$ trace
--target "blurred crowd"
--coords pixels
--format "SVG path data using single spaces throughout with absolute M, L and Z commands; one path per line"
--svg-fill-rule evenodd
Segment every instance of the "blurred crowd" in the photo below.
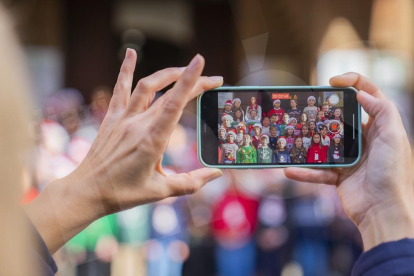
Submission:
M 173 198 L 110 215 L 96 221 L 71 240 L 55 256 L 59 269 L 58 276 L 133 275 L 169 276 L 184 275 L 221 275 L 225 276 L 278 275 L 316 275 L 349 275 L 353 264 L 362 251 L 361 239 L 356 228 L 344 213 L 334 187 L 297 183 L 287 180 L 281 170 L 237 170 L 224 172 L 224 176 L 201 189 L 197 194 L 180 198 Z M 94 91 L 91 105 L 86 105 L 81 93 L 75 89 L 62 89 L 45 98 L 42 109 L 37 112 L 38 120 L 33 123 L 31 133 L 38 142 L 36 149 L 36 167 L 26 170 L 24 203 L 29 202 L 54 179 L 63 177 L 75 169 L 86 155 L 97 134 L 101 123 L 106 113 L 112 91 L 103 87 Z M 186 110 L 180 123 L 173 132 L 163 160 L 164 171 L 168 174 L 186 172 L 200 167 L 196 153 L 196 115 Z

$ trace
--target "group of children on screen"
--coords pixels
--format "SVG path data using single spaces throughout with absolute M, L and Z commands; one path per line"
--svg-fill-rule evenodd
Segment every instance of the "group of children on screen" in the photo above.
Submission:
M 219 112 L 218 147 L 218 159 L 220 164 L 251 163 L 270 163 L 274 164 L 295 163 L 344 163 L 343 129 L 343 118 L 342 109 L 338 107 L 332 107 L 328 102 L 324 102 L 320 108 L 316 106 L 316 99 L 313 95 L 307 98 L 308 106 L 302 110 L 298 108 L 296 99 L 289 100 L 291 108 L 286 111 L 280 107 L 281 100 L 277 99 L 273 101 L 273 108 L 267 113 L 262 113 L 262 109 L 256 102 L 256 98 L 252 97 L 245 111 L 241 107 L 241 99 L 226 100 L 224 111 Z

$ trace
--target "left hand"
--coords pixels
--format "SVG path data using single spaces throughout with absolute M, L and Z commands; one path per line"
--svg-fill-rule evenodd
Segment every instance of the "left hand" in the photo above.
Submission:
M 105 215 L 170 197 L 194 193 L 205 184 L 221 176 L 221 171 L 217 169 L 203 168 L 187 173 L 167 176 L 162 170 L 161 161 L 172 131 L 178 122 L 187 103 L 205 90 L 211 89 L 222 85 L 223 81 L 222 77 L 200 77 L 204 64 L 203 56 L 197 55 L 186 68 L 170 68 L 159 71 L 150 76 L 140 80 L 131 96 L 132 80 L 137 57 L 135 51 L 128 49 L 120 71 L 108 112 L 101 126 L 97 137 L 84 160 L 76 170 L 68 176 L 49 184 L 39 197 L 25 209 L 45 241 L 52 254 L 69 239 L 86 227 L 91 222 Z M 151 106 L 155 93 L 174 82 L 176 82 L 173 88 L 168 91 Z

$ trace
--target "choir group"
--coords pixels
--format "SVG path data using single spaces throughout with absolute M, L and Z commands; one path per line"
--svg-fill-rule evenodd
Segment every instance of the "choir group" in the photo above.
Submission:
M 324 102 L 320 107 L 316 106 L 316 99 L 313 95 L 307 98 L 307 106 L 302 109 L 298 107 L 297 99 L 289 99 L 291 108 L 285 111 L 281 106 L 281 100 L 276 98 L 273 102 L 273 108 L 266 113 L 262 112 L 262 107 L 258 105 L 256 97 L 251 97 L 249 105 L 244 111 L 241 106 L 241 99 L 226 100 L 224 109 L 219 111 L 218 148 L 218 161 L 222 164 L 249 163 L 270 163 L 274 164 L 295 163 L 344 163 L 343 129 L 343 118 L 342 109 L 334 106 L 328 101 Z

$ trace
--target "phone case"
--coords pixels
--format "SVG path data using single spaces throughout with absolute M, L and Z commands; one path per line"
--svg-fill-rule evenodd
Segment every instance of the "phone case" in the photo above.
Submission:
M 253 169 L 276 168 L 280 168 L 291 167 L 291 164 L 282 165 L 278 164 L 264 165 L 226 165 L 222 164 L 216 165 L 212 165 L 206 164 L 203 160 L 201 156 L 201 128 L 200 130 L 201 122 L 200 107 L 202 95 L 206 92 L 204 92 L 198 96 L 197 101 L 197 154 L 199 161 L 203 166 L 212 168 L 227 169 Z M 358 157 L 353 163 L 349 164 L 324 164 L 318 165 L 308 164 L 298 165 L 294 165 L 294 167 L 315 168 L 344 168 L 351 167 L 355 165 L 360 161 L 362 149 L 361 124 L 361 108 L 358 102 L 358 116 L 357 120 L 358 130 L 358 141 L 359 145 Z M 226 91 L 231 90 L 236 91 L 248 89 L 256 89 L 260 90 L 269 89 L 302 89 L 306 88 L 313 89 L 332 89 L 333 87 L 329 86 L 233 86 L 229 87 L 221 87 L 211 90 L 220 91 Z M 353 87 L 335 87 L 336 89 L 344 88 L 352 90 L 356 93 L 359 92 Z

